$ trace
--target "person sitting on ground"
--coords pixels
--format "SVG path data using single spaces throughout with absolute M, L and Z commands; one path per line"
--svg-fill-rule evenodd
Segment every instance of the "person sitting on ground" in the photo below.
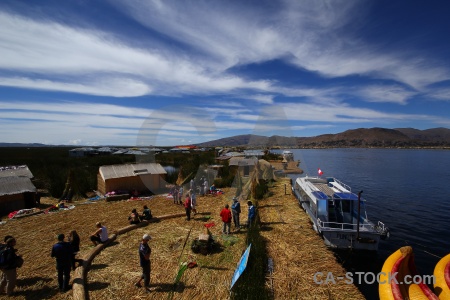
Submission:
M 140 218 L 139 214 L 138 214 L 136 209 L 133 209 L 129 217 L 128 218 L 130 224 L 139 224 L 140 222 Z
M 97 222 L 96 225 L 97 229 L 90 237 L 91 241 L 93 242 L 94 246 L 97 246 L 99 243 L 102 244 L 108 241 L 109 237 L 108 236 L 107 228 L 104 226 L 99 222 Z
M 143 208 L 142 217 L 141 215 L 141 220 L 146 220 L 148 221 L 152 219 L 153 217 L 151 211 L 147 206 L 148 205 L 144 205 Z
M 216 186 L 214 185 L 216 184 L 212 184 L 210 188 L 210 190 L 211 194 L 215 193 L 217 190 Z

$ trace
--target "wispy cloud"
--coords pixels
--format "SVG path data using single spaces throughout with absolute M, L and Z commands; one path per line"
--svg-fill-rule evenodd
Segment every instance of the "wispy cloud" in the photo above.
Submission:
M 417 94 L 417 92 L 411 91 L 397 85 L 373 85 L 369 86 L 361 87 L 357 92 L 361 100 L 371 102 L 388 102 L 406 105 L 408 99 Z

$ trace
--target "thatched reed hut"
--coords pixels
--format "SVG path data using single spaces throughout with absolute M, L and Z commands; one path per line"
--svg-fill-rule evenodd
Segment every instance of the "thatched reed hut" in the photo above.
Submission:
M 141 163 L 139 164 L 131 164 L 115 165 L 101 166 L 97 177 L 98 183 L 98 191 L 103 194 L 117 190 L 121 190 L 136 191 L 140 193 L 146 193 L 150 192 L 155 193 L 164 188 L 166 183 L 164 179 L 167 173 L 161 165 L 157 163 Z

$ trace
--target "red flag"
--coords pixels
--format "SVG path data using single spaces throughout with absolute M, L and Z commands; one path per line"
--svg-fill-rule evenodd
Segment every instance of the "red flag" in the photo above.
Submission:
M 318 174 L 319 176 L 323 175 L 323 173 L 321 169 L 319 167 L 318 170 Z

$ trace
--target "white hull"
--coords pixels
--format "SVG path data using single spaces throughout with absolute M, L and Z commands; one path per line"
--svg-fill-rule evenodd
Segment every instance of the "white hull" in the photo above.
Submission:
M 349 220 L 349 214 L 342 213 L 343 217 L 348 219 L 345 222 L 341 220 L 340 222 L 335 219 L 331 220 L 331 210 L 333 210 L 333 214 L 338 215 L 334 210 L 339 210 L 338 206 L 334 203 L 344 202 L 344 199 L 333 199 L 338 195 L 342 195 L 342 191 L 345 191 L 346 195 L 351 193 L 348 186 L 341 183 L 337 184 L 333 181 L 333 184 L 342 188 L 340 191 L 333 188 L 334 195 L 327 195 L 316 190 L 309 194 L 312 185 L 306 186 L 304 181 L 296 181 L 293 191 L 301 206 L 309 216 L 312 222 L 314 230 L 324 239 L 324 243 L 331 248 L 364 250 L 377 251 L 381 236 L 386 237 L 388 230 L 381 221 L 377 226 L 366 218 L 359 216 L 361 220 L 359 226 L 359 230 L 357 230 L 358 226 L 357 221 L 358 217 L 353 215 Z M 346 202 L 354 207 L 357 203 L 353 197 Z M 312 195 L 320 195 L 321 198 L 310 200 L 315 197 Z M 315 178 L 310 181 L 324 181 L 324 179 L 319 179 Z M 344 188 L 338 184 L 343 184 Z M 332 194 L 329 190 L 327 194 Z M 333 203 L 333 208 L 331 208 L 331 203 Z

